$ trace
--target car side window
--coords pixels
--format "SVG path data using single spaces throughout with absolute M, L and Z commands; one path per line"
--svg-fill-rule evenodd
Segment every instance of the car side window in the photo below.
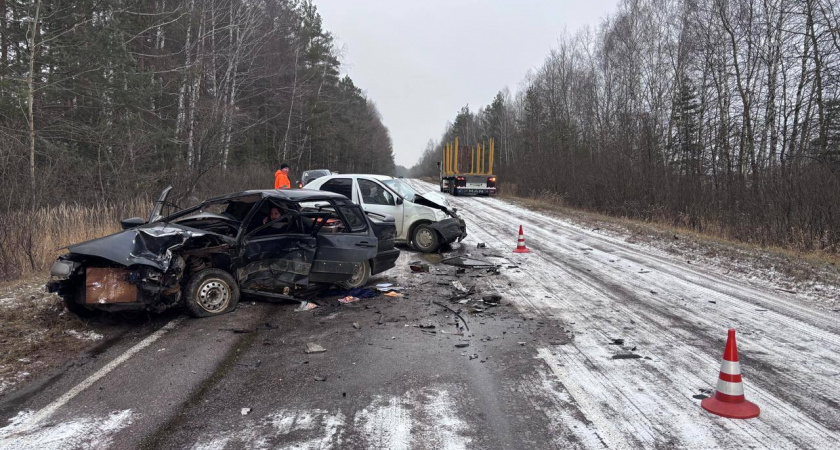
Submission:
M 352 198 L 352 179 L 348 178 L 336 178 L 328 181 L 319 189 L 322 190 L 331 192 L 343 195 L 350 199 Z
M 361 196 L 364 203 L 374 205 L 394 205 L 396 204 L 394 196 L 392 194 L 379 184 L 369 180 L 359 179 L 358 182 Z

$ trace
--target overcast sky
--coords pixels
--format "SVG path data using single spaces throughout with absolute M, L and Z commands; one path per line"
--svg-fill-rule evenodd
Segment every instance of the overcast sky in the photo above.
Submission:
M 392 136 L 396 163 L 409 167 L 417 161 L 429 139 L 439 139 L 447 121 L 452 120 L 459 109 L 467 103 L 473 111 L 488 104 L 499 90 L 506 86 L 515 91 L 529 69 L 539 67 L 564 30 L 571 34 L 585 25 L 597 26 L 603 17 L 615 10 L 617 0 L 487 0 L 315 0 L 326 29 L 334 34 L 343 53 L 344 70 L 376 104 Z M 493 60 L 503 62 L 493 66 Z

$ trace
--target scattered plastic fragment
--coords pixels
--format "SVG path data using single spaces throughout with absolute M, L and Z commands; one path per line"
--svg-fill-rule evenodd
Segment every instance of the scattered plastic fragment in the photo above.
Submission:
M 409 265 L 410 269 L 414 272 L 429 272 L 429 264 L 421 262 L 422 261 L 414 261 L 409 263 Z
M 352 325 L 355 329 L 359 329 L 361 328 L 359 323 L 357 322 L 353 322 Z
M 309 354 L 325 352 L 326 350 L 325 348 L 316 343 L 307 343 L 305 353 Z
M 391 291 L 384 294 L 384 295 L 388 297 L 402 297 L 403 295 L 403 294 L 393 291 Z
M 358 297 L 350 296 L 345 296 L 347 297 L 340 298 L 338 301 L 343 304 L 345 304 L 359 301 L 360 300 Z
M 494 268 L 495 264 L 486 261 L 474 259 L 466 257 L 460 256 L 453 257 L 447 258 L 440 261 L 444 264 L 461 267 L 470 268 Z
M 306 301 L 301 301 L 301 303 L 299 307 L 294 310 L 294 311 L 298 312 L 303 311 L 308 311 L 314 309 L 318 307 L 318 305 L 312 302 Z
M 251 411 L 253 409 L 249 408 L 242 408 L 241 411 L 241 415 L 246 416 L 244 415 L 248 415 Z

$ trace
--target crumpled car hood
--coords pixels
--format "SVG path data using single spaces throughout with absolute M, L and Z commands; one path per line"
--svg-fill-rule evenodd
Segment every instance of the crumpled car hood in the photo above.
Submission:
M 169 224 L 154 224 L 123 231 L 100 238 L 73 245 L 67 247 L 71 254 L 99 257 L 120 264 L 127 266 L 138 264 L 150 266 L 165 272 L 169 267 L 171 261 L 173 249 L 183 244 L 192 238 L 204 235 L 200 230 Z
M 415 196 L 414 203 L 441 210 L 449 214 L 454 216 L 455 209 L 451 208 L 446 198 L 438 193 L 434 192 L 427 192 L 423 194 L 416 194 Z

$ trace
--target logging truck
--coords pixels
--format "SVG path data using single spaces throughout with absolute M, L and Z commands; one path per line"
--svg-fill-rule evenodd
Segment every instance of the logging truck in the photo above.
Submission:
M 457 136 L 453 143 L 446 143 L 443 148 L 442 160 L 437 164 L 440 169 L 440 192 L 447 192 L 454 196 L 465 194 L 483 195 L 487 196 L 496 194 L 496 177 L 493 173 L 493 166 L 495 149 L 494 140 L 490 138 L 489 143 L 478 143 L 473 146 L 460 146 Z

